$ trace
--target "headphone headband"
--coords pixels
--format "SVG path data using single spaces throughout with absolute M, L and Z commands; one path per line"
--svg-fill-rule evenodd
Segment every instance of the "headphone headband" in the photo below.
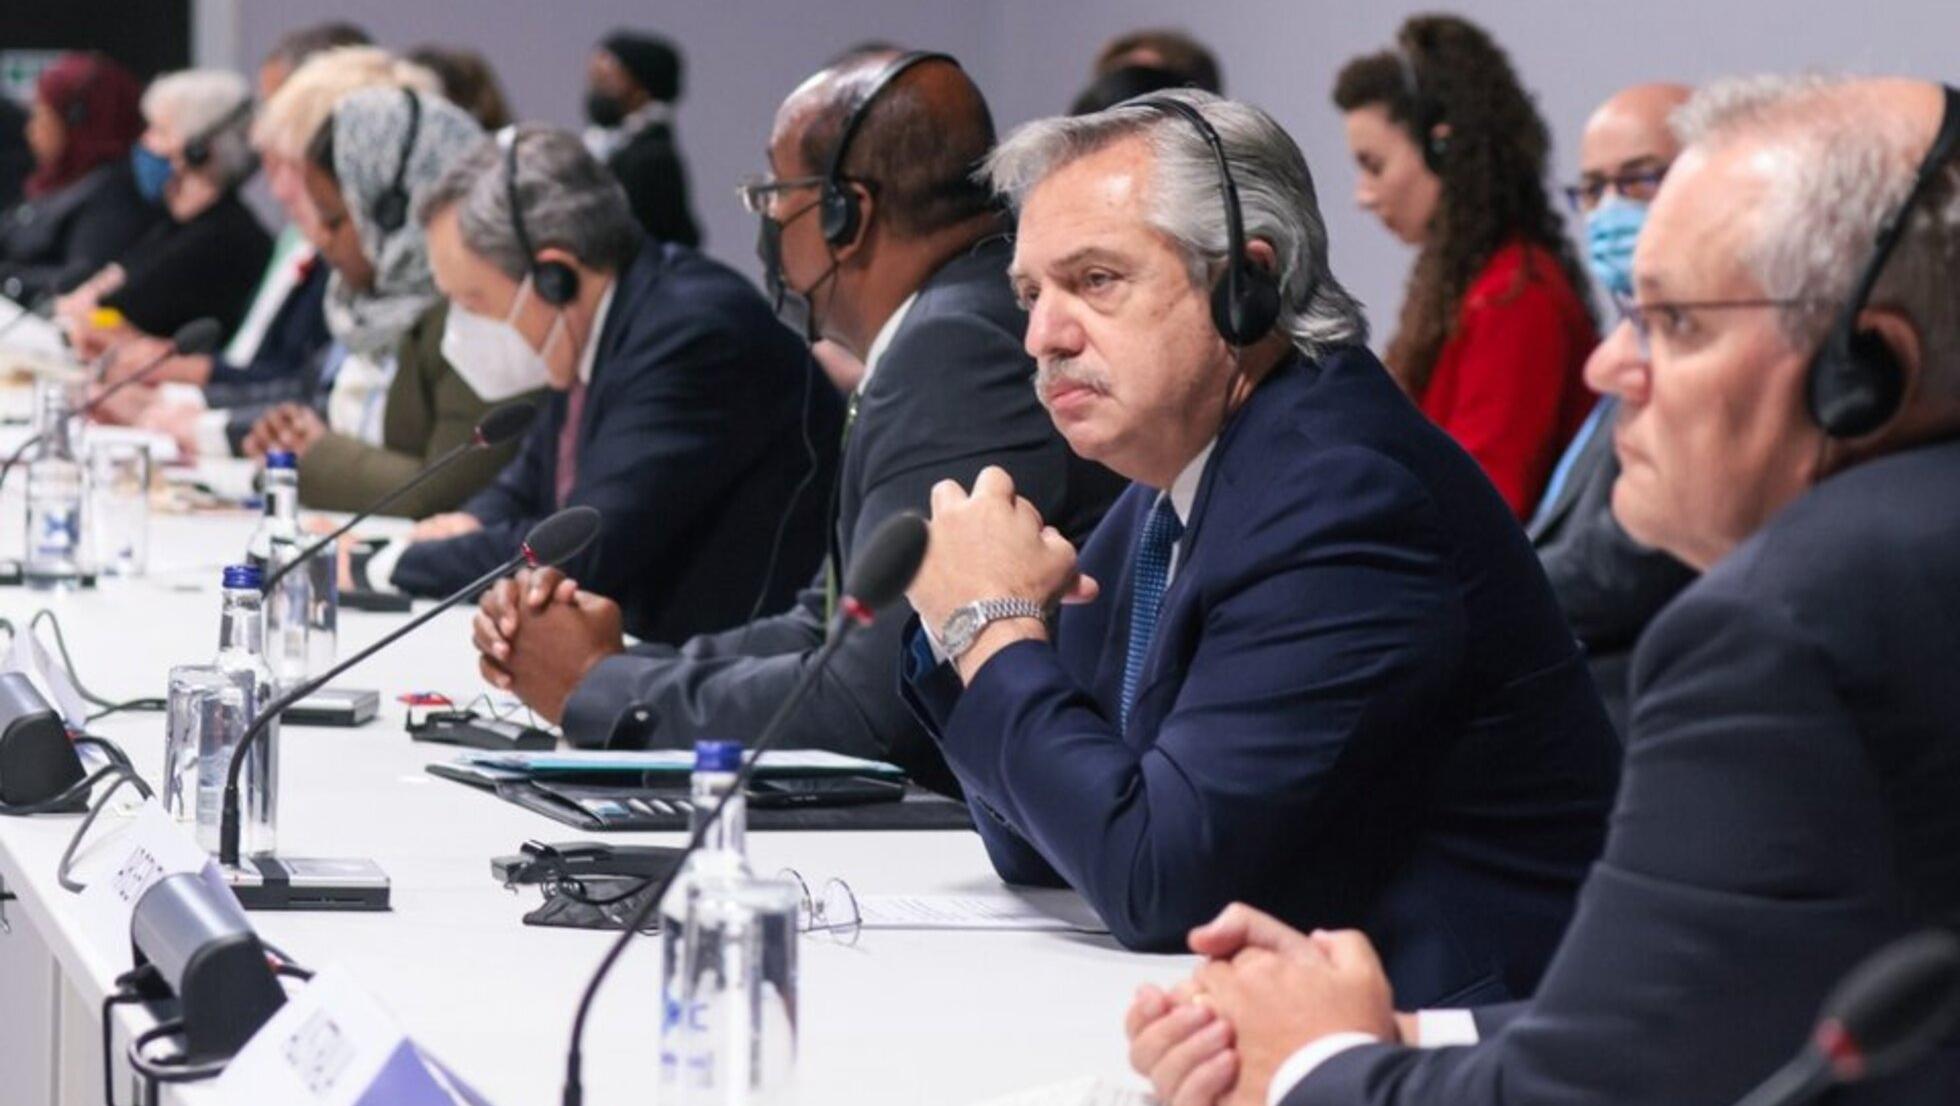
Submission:
M 915 66 L 932 61 L 943 61 L 959 68 L 959 62 L 949 54 L 929 51 L 910 51 L 893 59 L 876 75 L 865 93 L 853 108 L 842 127 L 826 176 L 832 185 L 840 187 L 844 179 L 842 174 L 843 166 L 856 133 L 863 126 L 870 111 L 887 87 Z
M 538 260 L 536 248 L 524 219 L 517 178 L 518 169 L 517 148 L 521 135 L 515 124 L 501 129 L 495 137 L 504 152 L 505 187 L 513 236 L 524 256 L 526 267 L 538 296 L 554 307 L 563 307 L 577 298 L 579 281 L 577 272 L 563 262 Z
M 1960 147 L 1960 89 L 1944 85 L 1944 106 L 1942 120 L 1933 142 L 1916 170 L 1913 183 L 1902 203 L 1881 224 L 1874 237 L 1874 251 L 1855 283 L 1838 320 L 1840 328 L 1851 329 L 1858 312 L 1864 309 L 1890 257 L 1904 236 L 1911 214 L 1919 205 L 1939 171 Z
M 182 155 L 185 163 L 193 167 L 200 167 L 210 159 L 212 143 L 226 131 L 251 115 L 255 103 L 248 92 L 241 100 L 217 119 L 185 142 L 182 148 Z
M 405 182 L 419 132 L 421 109 L 420 99 L 412 88 L 404 86 L 402 90 L 407 106 L 407 120 L 399 158 L 391 181 L 371 202 L 369 212 L 373 221 L 385 236 L 405 226 L 409 216 L 410 198 Z

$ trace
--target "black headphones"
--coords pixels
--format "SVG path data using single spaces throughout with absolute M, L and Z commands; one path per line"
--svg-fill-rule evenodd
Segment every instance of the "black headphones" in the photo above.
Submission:
M 369 212 L 370 218 L 384 234 L 391 234 L 406 225 L 412 203 L 406 184 L 406 176 L 417 139 L 421 112 L 420 100 L 413 89 L 404 86 L 403 91 L 408 108 L 407 123 L 397 167 L 391 183 L 373 199 Z
M 1942 168 L 1960 145 L 1960 91 L 1947 85 L 1941 125 L 1932 144 L 1916 171 L 1914 183 L 1900 207 L 1880 225 L 1871 257 L 1853 285 L 1851 293 L 1809 366 L 1806 397 L 1811 414 L 1828 436 L 1853 439 L 1875 431 L 1896 414 L 1903 399 L 1904 371 L 1895 353 L 1874 330 L 1858 328 L 1857 315 L 1865 308 L 1889 258 L 1907 230 L 1908 218 Z
M 247 95 L 212 124 L 185 142 L 181 152 L 182 161 L 191 168 L 199 168 L 208 163 L 212 156 L 212 143 L 228 129 L 250 116 L 254 105 L 251 97 Z
M 859 199 L 843 175 L 843 167 L 855 134 L 863 125 L 871 109 L 885 89 L 911 68 L 927 62 L 940 61 L 959 67 L 958 61 L 946 53 L 916 51 L 903 54 L 889 62 L 874 78 L 867 91 L 854 107 L 841 128 L 836 148 L 820 188 L 819 209 L 821 234 L 832 248 L 841 248 L 855 239 L 862 225 L 862 211 Z
M 1221 137 L 1197 108 L 1183 101 L 1164 98 L 1147 98 L 1131 101 L 1131 106 L 1148 108 L 1187 120 L 1199 133 L 1215 157 L 1226 221 L 1228 254 L 1225 270 L 1211 290 L 1211 315 L 1217 330 L 1227 343 L 1235 347 L 1247 346 L 1269 335 L 1279 319 L 1281 301 L 1277 275 L 1253 263 L 1248 255 L 1240 202 Z
M 1424 163 L 1431 173 L 1441 175 L 1449 143 L 1449 136 L 1436 134 L 1436 129 L 1443 121 L 1442 106 L 1426 95 L 1418 78 L 1418 73 L 1410 52 L 1398 43 L 1391 51 L 1396 59 L 1410 107 L 1409 130 L 1421 153 Z
M 92 55 L 84 54 L 84 67 L 78 83 L 61 113 L 66 127 L 78 127 L 86 123 L 89 117 L 89 97 L 97 80 L 100 64 Z
M 539 298 L 555 307 L 563 307 L 573 302 L 579 294 L 579 276 L 569 264 L 557 261 L 540 261 L 524 220 L 517 179 L 517 146 L 521 136 L 514 125 L 499 132 L 498 140 L 505 150 L 505 182 L 512 229 L 519 248 L 523 252 L 528 270 Z

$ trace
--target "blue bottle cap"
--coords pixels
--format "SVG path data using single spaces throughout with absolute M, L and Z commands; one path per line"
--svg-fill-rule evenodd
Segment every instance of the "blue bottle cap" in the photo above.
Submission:
M 272 450 L 263 455 L 266 469 L 296 469 L 297 463 L 296 454 L 289 451 Z
M 227 589 L 240 589 L 261 590 L 263 586 L 263 570 L 258 566 L 246 564 L 226 566 L 223 571 L 223 587 Z
M 722 772 L 732 773 L 740 770 L 744 745 L 738 741 L 702 740 L 695 743 L 695 771 Z

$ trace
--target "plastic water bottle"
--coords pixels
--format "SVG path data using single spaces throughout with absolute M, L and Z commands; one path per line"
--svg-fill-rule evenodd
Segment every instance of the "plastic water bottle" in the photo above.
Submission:
M 661 901 L 662 1007 L 660 1050 L 660 1102 L 724 1106 L 789 1102 L 795 1051 L 797 894 L 789 884 L 754 879 L 745 855 L 745 799 L 737 792 Z M 696 827 L 734 787 L 743 749 L 737 742 L 699 741 L 690 795 Z
M 71 431 L 74 421 L 68 386 L 52 381 L 41 386 L 38 431 L 42 438 L 26 471 L 26 545 L 23 567 L 24 582 L 37 589 L 53 589 L 77 586 L 83 573 L 82 560 L 85 483 Z
M 214 667 L 227 675 L 242 697 L 235 716 L 201 727 L 197 762 L 197 834 L 199 845 L 214 854 L 219 850 L 223 795 L 231 757 L 246 729 L 263 712 L 277 693 L 276 681 L 264 655 L 263 576 L 257 567 L 237 564 L 224 569 L 219 645 Z M 247 855 L 276 852 L 278 736 L 278 720 L 272 720 L 265 735 L 248 756 L 241 777 L 241 852 Z
M 305 679 L 312 667 L 312 615 L 315 602 L 315 573 L 309 565 L 285 575 L 266 598 L 265 619 L 268 658 L 274 673 L 281 683 L 292 686 Z M 264 480 L 265 513 L 248 546 L 248 562 L 268 577 L 291 561 L 304 544 L 298 516 L 298 479 L 296 455 L 286 451 L 269 451 L 265 456 Z M 323 558 L 331 569 L 332 558 Z

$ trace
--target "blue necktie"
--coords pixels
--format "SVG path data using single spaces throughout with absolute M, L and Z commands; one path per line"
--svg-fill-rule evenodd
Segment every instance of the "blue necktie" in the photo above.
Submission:
M 1160 494 L 1140 535 L 1134 560 L 1134 581 L 1128 643 L 1120 706 L 1120 725 L 1126 730 L 1129 715 L 1139 688 L 1146 657 L 1153 639 L 1167 582 L 1173 549 L 1184 528 L 1168 496 Z

